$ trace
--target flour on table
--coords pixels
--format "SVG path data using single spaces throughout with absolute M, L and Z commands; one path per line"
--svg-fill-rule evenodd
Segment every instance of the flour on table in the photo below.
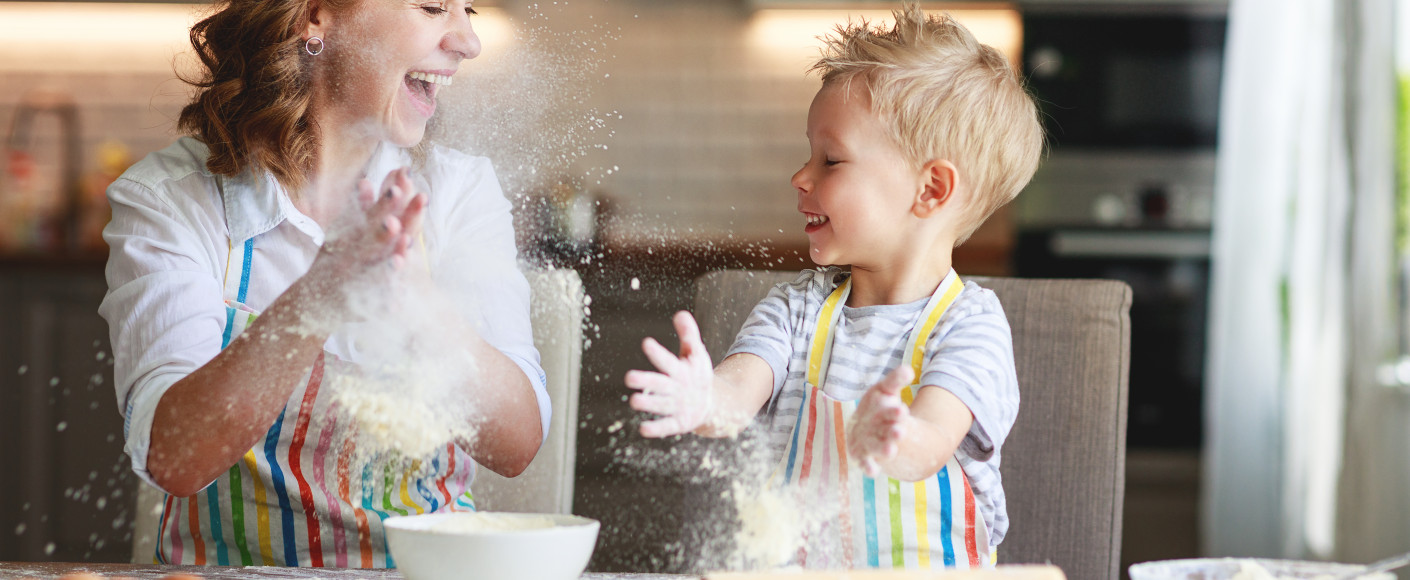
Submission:
M 772 569 L 783 565 L 794 557 L 803 543 L 805 521 L 796 496 L 783 490 L 767 487 L 751 489 L 737 481 L 733 485 L 733 494 L 739 525 L 735 536 L 736 556 L 742 560 L 745 568 Z

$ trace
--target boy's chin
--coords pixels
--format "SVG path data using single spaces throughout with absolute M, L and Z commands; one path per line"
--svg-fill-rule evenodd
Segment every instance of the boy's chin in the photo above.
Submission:
M 836 256 L 821 251 L 815 248 L 809 247 L 809 258 L 815 265 L 820 267 L 837 266 L 841 266 L 845 264 L 840 263 Z

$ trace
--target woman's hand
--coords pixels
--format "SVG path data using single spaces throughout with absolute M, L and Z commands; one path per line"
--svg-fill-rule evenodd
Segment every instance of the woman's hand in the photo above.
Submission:
M 405 262 L 414 238 L 419 235 L 427 199 L 426 194 L 415 192 L 408 168 L 399 168 L 388 175 L 379 190 L 374 188 L 370 181 L 365 179 L 358 181 L 358 199 L 360 212 L 356 212 L 329 236 L 312 268 L 321 268 L 339 278 L 351 277 L 380 264 L 389 263 L 393 269 L 399 269 Z
M 316 312 L 309 312 L 306 321 L 320 327 L 346 320 L 353 306 L 346 297 L 349 282 L 370 282 L 375 285 L 385 282 L 385 278 L 369 277 L 369 274 L 388 273 L 403 270 L 414 240 L 419 234 L 428 197 L 423 193 L 415 192 L 408 168 L 400 168 L 388 174 L 379 191 L 366 178 L 358 183 L 357 208 L 332 229 L 309 270 L 295 290 L 308 293 L 319 303 L 325 305 Z
M 681 352 L 679 358 L 651 337 L 643 340 L 643 350 L 658 372 L 632 370 L 626 374 L 625 382 L 628 387 L 640 391 L 630 397 L 629 404 L 633 409 L 656 414 L 661 417 L 642 423 L 640 431 L 644 437 L 662 437 L 691 432 L 705 425 L 714 405 L 714 373 L 710 357 L 703 344 L 697 323 L 689 312 L 677 312 L 673 320 L 680 339 Z
M 910 410 L 900 397 L 901 390 L 911 383 L 915 372 L 906 364 L 895 368 L 861 397 L 847 430 L 847 441 L 848 453 L 857 461 L 868 476 L 877 477 L 881 471 L 879 463 L 894 459 L 905 436 L 910 417 Z

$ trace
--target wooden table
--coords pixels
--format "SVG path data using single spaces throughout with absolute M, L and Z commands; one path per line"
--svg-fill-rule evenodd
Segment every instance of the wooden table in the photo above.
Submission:
M 255 580 L 262 579 L 305 580 L 318 579 L 341 580 L 399 580 L 403 577 L 396 570 L 368 569 L 253 567 L 182 566 L 85 563 L 21 562 L 0 562 L 0 578 L 6 579 L 19 578 L 56 579 L 68 574 L 85 572 L 109 578 L 131 578 L 139 580 L 158 580 L 165 576 L 176 574 L 196 575 L 209 580 Z M 697 576 L 661 574 L 620 574 L 591 572 L 583 575 L 583 580 L 698 580 Z

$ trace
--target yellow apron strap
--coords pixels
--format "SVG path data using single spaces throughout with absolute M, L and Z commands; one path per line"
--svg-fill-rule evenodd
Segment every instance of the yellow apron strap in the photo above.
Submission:
M 809 360 L 806 383 L 821 388 L 821 382 L 825 377 L 825 365 L 830 357 L 832 327 L 841 313 L 841 307 L 850 292 L 851 280 L 849 277 L 831 293 L 824 303 L 820 313 L 812 344 L 809 353 Z

